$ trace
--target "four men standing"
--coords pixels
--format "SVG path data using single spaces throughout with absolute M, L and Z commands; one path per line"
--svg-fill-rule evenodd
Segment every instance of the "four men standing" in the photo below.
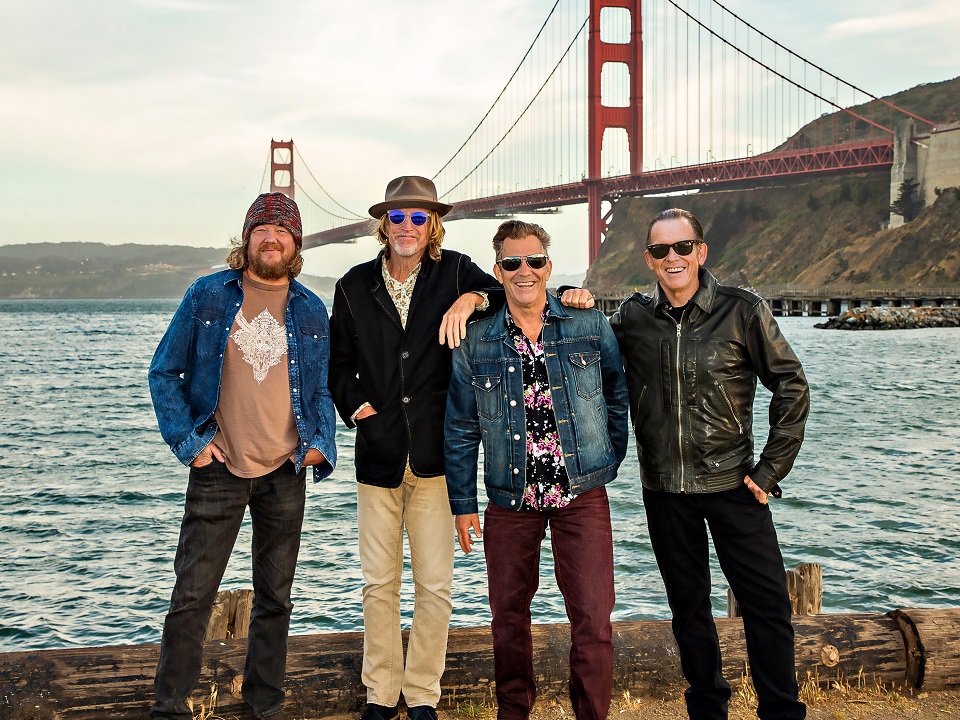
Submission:
M 702 266 L 708 254 L 699 222 L 686 210 L 665 210 L 649 225 L 645 260 L 658 279 L 655 294 L 628 298 L 610 323 L 596 310 L 566 309 L 545 291 L 550 274 L 549 235 L 538 225 L 508 220 L 496 231 L 494 279 L 461 254 L 442 249 L 444 204 L 427 178 L 406 175 L 390 182 L 383 201 L 370 208 L 383 250 L 374 260 L 354 267 L 337 283 L 330 326 L 323 303 L 293 279 L 302 265 L 300 216 L 295 203 L 278 192 L 260 196 L 247 213 L 242 242 L 229 257 L 230 270 L 199 279 L 187 292 L 150 365 L 150 386 L 162 436 L 191 471 L 173 592 L 158 663 L 154 717 L 189 718 L 186 700 L 198 677 L 206 621 L 247 504 L 253 519 L 253 609 L 242 693 L 256 717 L 281 717 L 291 589 L 304 511 L 304 466 L 313 464 L 315 481 L 331 473 L 335 460 L 333 401 L 345 424 L 355 428 L 359 548 L 363 576 L 365 720 L 396 720 L 402 693 L 411 720 L 435 719 L 451 612 L 454 531 L 465 553 L 481 533 L 476 488 L 479 445 L 484 446 L 486 553 L 499 718 L 526 719 L 535 699 L 529 606 L 538 584 L 540 544 L 550 526 L 557 580 L 571 621 L 570 694 L 576 718 L 605 719 L 612 690 L 611 612 L 614 604 L 612 536 L 605 484 L 614 478 L 626 451 L 627 386 L 637 443 L 649 532 L 671 606 L 691 718 L 725 718 L 731 690 L 723 678 L 711 606 L 705 522 L 743 615 L 760 718 L 804 718 L 805 708 L 797 699 L 792 630 L 782 560 L 766 499 L 790 470 L 801 444 L 810 399 L 802 368 L 760 297 L 722 285 Z M 414 621 L 405 660 L 399 625 L 404 532 L 409 539 L 415 589 Z M 769 438 L 758 461 L 753 457 L 752 404 L 757 378 L 772 391 Z M 500 310 L 467 328 L 471 314 L 487 307 L 490 293 Z M 575 290 L 563 304 L 592 307 L 590 293 Z

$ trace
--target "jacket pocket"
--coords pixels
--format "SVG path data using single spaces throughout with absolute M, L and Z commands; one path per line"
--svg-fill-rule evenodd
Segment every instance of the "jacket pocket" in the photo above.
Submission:
M 473 375 L 471 381 L 475 391 L 478 413 L 482 419 L 497 420 L 502 414 L 502 404 L 501 377 L 497 375 Z
M 600 368 L 600 355 L 599 351 L 572 353 L 568 355 L 568 359 L 573 369 L 573 373 L 578 395 L 585 399 L 590 399 L 599 394 L 602 388 Z
M 229 332 L 229 328 L 225 328 L 226 323 L 221 313 L 202 309 L 195 314 L 195 320 L 197 327 L 197 353 L 200 358 L 205 359 L 218 357 L 221 352 L 221 343 L 225 332 Z
M 304 368 L 314 371 L 324 369 L 329 361 L 329 338 L 323 328 L 312 326 L 301 326 L 299 333 L 299 352 Z
M 717 382 L 716 385 L 730 413 L 730 415 L 740 435 L 744 435 L 744 428 L 736 413 L 733 403 L 728 392 L 720 382 Z

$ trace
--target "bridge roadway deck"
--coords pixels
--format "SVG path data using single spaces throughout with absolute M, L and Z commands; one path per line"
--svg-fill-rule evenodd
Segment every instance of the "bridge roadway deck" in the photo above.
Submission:
M 665 169 L 638 175 L 616 176 L 492 196 L 457 202 L 445 221 L 483 217 L 509 216 L 514 213 L 587 202 L 588 186 L 599 184 L 603 199 L 614 199 L 625 196 L 697 189 L 716 189 L 766 178 L 803 176 L 828 172 L 881 170 L 889 169 L 893 161 L 893 142 L 889 139 L 867 141 L 817 148 L 791 150 L 726 161 Z M 306 235 L 303 239 L 303 249 L 350 240 L 370 234 L 370 222 L 365 221 Z

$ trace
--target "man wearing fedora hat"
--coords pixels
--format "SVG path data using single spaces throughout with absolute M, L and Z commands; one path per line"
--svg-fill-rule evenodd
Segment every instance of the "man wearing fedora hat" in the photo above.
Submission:
M 453 206 L 439 201 L 434 183 L 423 176 L 401 176 L 387 184 L 384 200 L 368 209 L 376 221 L 375 234 L 383 248 L 376 258 L 350 269 L 336 284 L 331 322 L 330 386 L 337 410 L 348 427 L 356 427 L 355 463 L 358 486 L 359 552 L 363 575 L 364 650 L 362 676 L 368 699 L 361 720 L 392 720 L 397 717 L 401 693 L 411 720 L 434 720 L 440 691 L 450 617 L 455 532 L 444 475 L 444 411 L 451 372 L 451 349 L 465 337 L 467 321 L 476 309 L 486 309 L 491 297 L 498 306 L 504 299 L 497 281 L 461 253 L 440 248 L 445 232 L 441 219 Z M 408 536 L 415 589 L 414 619 L 404 660 L 400 626 L 400 595 L 404 530 Z M 591 294 L 576 288 L 564 294 L 564 304 L 593 305 Z

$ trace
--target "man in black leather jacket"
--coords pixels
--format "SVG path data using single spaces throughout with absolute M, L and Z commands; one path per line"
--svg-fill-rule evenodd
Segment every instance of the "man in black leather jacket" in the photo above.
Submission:
M 636 294 L 624 302 L 610 322 L 620 342 L 627 377 L 650 537 L 670 603 L 683 672 L 690 686 L 684 694 L 690 719 L 726 718 L 731 688 L 722 676 L 720 649 L 711 610 L 707 525 L 722 569 L 741 608 L 753 682 L 759 699 L 759 718 L 805 718 L 805 707 L 797 698 L 793 631 L 783 563 L 768 501 L 791 468 L 802 443 L 810 396 L 802 367 L 763 300 L 749 291 L 722 285 L 703 266 L 707 256 L 702 227 L 692 214 L 678 208 L 659 213 L 648 227 L 645 261 L 659 280 L 653 296 Z M 768 438 L 758 460 L 753 453 L 752 409 L 757 379 L 771 391 Z

